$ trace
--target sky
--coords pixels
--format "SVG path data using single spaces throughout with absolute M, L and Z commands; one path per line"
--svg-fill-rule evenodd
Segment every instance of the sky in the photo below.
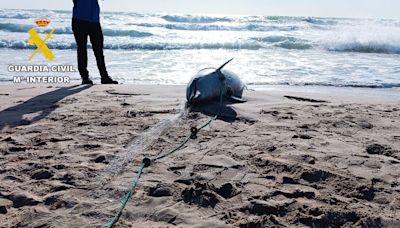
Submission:
M 136 12 L 165 13 L 226 14 L 254 15 L 303 16 L 334 17 L 359 18 L 387 18 L 400 19 L 400 0 L 140 0 L 98 0 L 103 11 L 125 11 Z M 29 0 L 1 0 L 0 8 L 25 9 L 47 9 L 70 10 L 72 6 L 72 0 L 39 0 L 35 1 Z

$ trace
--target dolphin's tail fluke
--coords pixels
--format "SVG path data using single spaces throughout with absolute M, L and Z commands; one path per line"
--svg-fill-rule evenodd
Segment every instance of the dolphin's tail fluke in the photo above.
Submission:
M 234 58 L 231 59 L 223 64 L 223 65 L 219 67 L 216 71 L 217 72 L 221 71 L 227 64 L 231 62 Z

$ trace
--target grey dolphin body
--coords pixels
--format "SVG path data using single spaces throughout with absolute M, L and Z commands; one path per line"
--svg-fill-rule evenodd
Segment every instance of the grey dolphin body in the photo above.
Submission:
M 245 89 L 245 85 L 236 74 L 228 70 L 223 69 L 232 59 L 227 62 L 217 69 L 212 68 L 208 68 L 204 69 L 199 72 L 192 78 L 187 87 L 186 93 L 186 97 L 189 104 L 202 103 L 209 101 L 219 101 L 222 92 L 223 99 L 227 99 L 232 102 L 239 103 L 247 102 L 242 99 L 243 90 Z

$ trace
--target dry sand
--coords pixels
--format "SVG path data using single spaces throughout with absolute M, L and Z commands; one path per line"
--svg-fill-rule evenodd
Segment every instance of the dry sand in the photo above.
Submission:
M 400 106 L 397 98 L 369 97 L 336 93 L 300 92 L 285 90 L 245 91 L 246 103 L 233 105 L 230 114 L 236 120 L 232 122 L 217 120 L 198 134 L 198 138 L 189 142 L 183 149 L 153 164 L 145 170 L 134 195 L 127 206 L 116 227 L 349 227 L 400 227 Z M 205 123 L 210 118 L 200 113 L 190 113 L 178 119 L 184 101 L 184 86 L 99 86 L 86 87 L 6 86 L 0 86 L 0 227 L 104 227 L 113 216 L 132 181 L 144 155 L 152 156 L 175 147 L 185 138 L 191 127 Z M 297 97 L 314 99 L 306 100 Z

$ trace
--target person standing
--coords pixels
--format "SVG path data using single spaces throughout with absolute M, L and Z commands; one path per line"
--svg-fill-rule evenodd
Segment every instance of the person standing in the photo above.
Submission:
M 118 84 L 118 82 L 110 78 L 107 71 L 105 63 L 103 51 L 104 45 L 104 38 L 100 22 L 100 7 L 97 0 L 73 0 L 74 5 L 73 9 L 72 28 L 77 46 L 78 69 L 82 79 L 82 84 L 93 84 L 92 80 L 89 79 L 89 73 L 87 69 L 88 61 L 87 50 L 88 36 L 90 39 L 93 50 L 101 77 L 101 84 Z

